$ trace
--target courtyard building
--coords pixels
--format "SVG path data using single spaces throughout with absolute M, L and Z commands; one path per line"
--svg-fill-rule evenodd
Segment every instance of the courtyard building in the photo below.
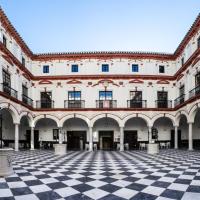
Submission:
M 5 146 L 12 147 L 17 151 L 21 149 L 52 149 L 55 143 L 66 143 L 68 150 L 123 150 L 145 149 L 147 143 L 154 141 L 159 143 L 161 148 L 172 148 L 176 149 L 183 148 L 191 150 L 200 148 L 200 14 L 196 19 L 184 38 L 173 54 L 145 52 L 81 52 L 35 54 L 29 49 L 1 8 L 0 13 L 0 103 L 3 124 L 2 129 L 3 135 L 1 139 Z

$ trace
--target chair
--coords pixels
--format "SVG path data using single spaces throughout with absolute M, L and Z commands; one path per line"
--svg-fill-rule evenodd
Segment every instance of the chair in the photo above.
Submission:
M 144 143 L 139 143 L 139 149 L 142 150 L 146 149 L 146 144 Z
M 129 145 L 130 144 L 126 143 L 124 144 L 125 150 L 129 150 Z
M 120 149 L 120 145 L 121 144 L 117 143 L 117 148 L 118 152 Z

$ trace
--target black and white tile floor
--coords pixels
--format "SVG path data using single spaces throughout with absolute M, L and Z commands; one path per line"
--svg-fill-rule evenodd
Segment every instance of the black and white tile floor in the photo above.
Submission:
M 41 199 L 46 200 L 54 199 L 85 200 L 93 199 L 110 200 L 121 200 L 125 199 L 140 200 L 167 200 L 172 199 L 195 200 L 200 200 L 200 151 L 195 151 L 191 152 L 182 150 L 162 150 L 159 155 L 154 156 L 146 154 L 144 151 L 134 151 L 122 152 L 108 151 L 86 152 L 69 152 L 64 156 L 55 156 L 52 151 L 37 151 L 22 151 L 14 154 L 14 158 L 13 164 L 16 174 L 6 178 L 0 178 L 0 199 L 33 200 Z

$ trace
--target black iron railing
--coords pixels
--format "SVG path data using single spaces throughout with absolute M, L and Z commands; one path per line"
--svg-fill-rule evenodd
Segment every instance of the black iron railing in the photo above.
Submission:
M 172 101 L 170 100 L 157 100 L 155 101 L 156 105 L 156 108 L 172 108 Z
M 3 92 L 9 95 L 10 96 L 11 96 L 17 99 L 18 97 L 18 92 L 14 89 L 10 87 L 7 83 L 3 83 L 1 84 L 2 88 L 2 92 Z
M 22 95 L 22 99 L 23 103 L 24 103 L 32 107 L 33 107 L 33 100 L 27 96 L 23 94 Z
M 67 108 L 85 108 L 85 101 L 83 100 L 65 100 L 64 103 L 64 107 Z
M 174 101 L 174 105 L 175 107 L 183 103 L 184 103 L 185 99 L 185 94 L 182 94 L 182 95 L 175 99 Z
M 96 100 L 96 108 L 116 108 L 117 106 L 117 101 L 115 100 Z
M 147 106 L 147 101 L 145 100 L 127 100 L 127 107 L 130 108 L 146 108 Z
M 200 85 L 197 86 L 189 92 L 189 98 L 195 97 L 196 96 L 200 94 Z
M 50 100 L 39 100 L 41 101 L 36 101 L 36 108 L 54 108 L 54 101 Z

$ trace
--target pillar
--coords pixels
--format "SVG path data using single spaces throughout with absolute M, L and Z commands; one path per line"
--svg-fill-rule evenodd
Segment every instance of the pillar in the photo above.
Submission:
M 34 127 L 31 127 L 31 149 L 29 150 L 34 150 Z
M 18 151 L 19 149 L 19 124 L 15 124 L 15 151 Z
M 120 151 L 124 151 L 124 127 L 120 127 Z
M 148 127 L 149 137 L 148 139 L 149 141 L 150 144 L 152 140 L 152 127 Z
M 61 127 L 58 128 L 59 134 L 59 144 L 62 144 L 62 134 Z
M 193 150 L 193 139 L 192 126 L 194 124 L 190 123 L 189 124 L 189 133 L 188 137 L 189 143 L 189 150 Z
M 177 149 L 178 149 L 178 127 L 176 126 L 173 128 L 175 129 L 174 136 L 174 148 Z
M 93 151 L 93 134 L 92 127 L 89 127 L 89 151 Z

